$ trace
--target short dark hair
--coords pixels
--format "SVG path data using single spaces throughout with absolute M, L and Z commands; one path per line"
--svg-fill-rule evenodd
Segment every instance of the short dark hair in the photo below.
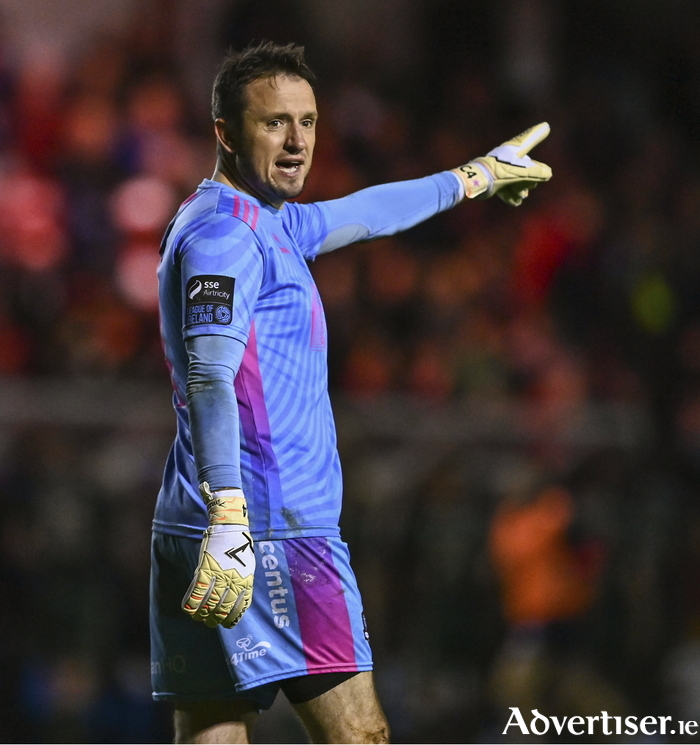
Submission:
M 264 41 L 254 45 L 250 45 L 240 52 L 230 51 L 224 61 L 214 81 L 212 97 L 212 116 L 215 121 L 220 118 L 239 126 L 245 105 L 244 97 L 246 86 L 255 80 L 282 75 L 301 78 L 310 83 L 316 78 L 304 59 L 304 47 L 294 44 L 280 45 L 270 41 Z

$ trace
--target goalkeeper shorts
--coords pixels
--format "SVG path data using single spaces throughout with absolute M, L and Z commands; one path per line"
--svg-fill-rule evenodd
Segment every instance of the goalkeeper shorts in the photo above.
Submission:
M 174 702 L 203 701 L 231 698 L 250 699 L 261 709 L 269 708 L 277 695 L 281 681 L 298 676 L 319 673 L 348 673 L 372 670 L 372 660 L 357 582 L 351 569 L 347 545 L 336 537 L 307 537 L 256 542 L 255 547 L 257 564 L 252 604 L 234 629 L 210 628 L 193 620 L 182 611 L 181 602 L 197 567 L 200 540 L 154 532 L 152 546 L 151 591 L 151 668 L 154 699 Z

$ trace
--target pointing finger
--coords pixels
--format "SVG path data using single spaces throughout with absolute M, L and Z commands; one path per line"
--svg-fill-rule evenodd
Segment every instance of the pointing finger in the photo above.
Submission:
M 517 147 L 517 157 L 523 157 L 533 148 L 547 137 L 550 132 L 550 125 L 546 122 L 542 122 L 526 130 L 522 133 L 503 144 L 511 144 Z

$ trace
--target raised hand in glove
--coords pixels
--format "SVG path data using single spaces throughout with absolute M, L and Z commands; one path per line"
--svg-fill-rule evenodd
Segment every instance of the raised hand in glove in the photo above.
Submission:
M 208 508 L 210 525 L 203 537 L 198 566 L 193 580 L 183 600 L 182 607 L 195 621 L 203 621 L 209 628 L 220 624 L 226 628 L 232 628 L 240 619 L 252 600 L 255 564 L 255 558 L 252 539 L 248 531 L 249 524 L 245 497 L 240 489 L 225 489 L 212 492 L 205 481 L 200 486 L 200 492 Z
M 550 129 L 548 123 L 542 122 L 490 151 L 486 156 L 477 158 L 462 166 L 452 170 L 463 180 L 466 198 L 487 198 L 496 193 L 504 202 L 517 207 L 537 184 L 549 180 L 552 175 L 551 168 L 545 164 L 531 159 L 527 153 L 548 136 Z

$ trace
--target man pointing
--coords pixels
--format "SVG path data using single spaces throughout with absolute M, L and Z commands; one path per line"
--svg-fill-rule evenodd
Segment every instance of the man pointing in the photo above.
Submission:
M 151 617 L 154 697 L 174 703 L 177 742 L 248 742 L 257 713 L 271 705 L 280 688 L 295 707 L 315 743 L 388 743 L 388 728 L 374 691 L 371 656 L 358 588 L 339 532 L 342 486 L 334 423 L 327 390 L 326 327 L 321 301 L 306 263 L 323 252 L 400 232 L 468 198 L 498 196 L 517 206 L 535 185 L 552 177 L 549 167 L 530 159 L 526 153 L 550 131 L 544 123 L 461 167 L 421 179 L 373 187 L 336 200 L 305 205 L 287 202 L 301 193 L 312 162 L 318 116 L 310 72 L 299 46 L 264 43 L 227 57 L 215 81 L 212 106 L 218 154 L 216 170 L 180 208 L 164 236 L 159 274 L 162 337 L 173 382 L 178 431 L 166 465 L 154 521 Z

